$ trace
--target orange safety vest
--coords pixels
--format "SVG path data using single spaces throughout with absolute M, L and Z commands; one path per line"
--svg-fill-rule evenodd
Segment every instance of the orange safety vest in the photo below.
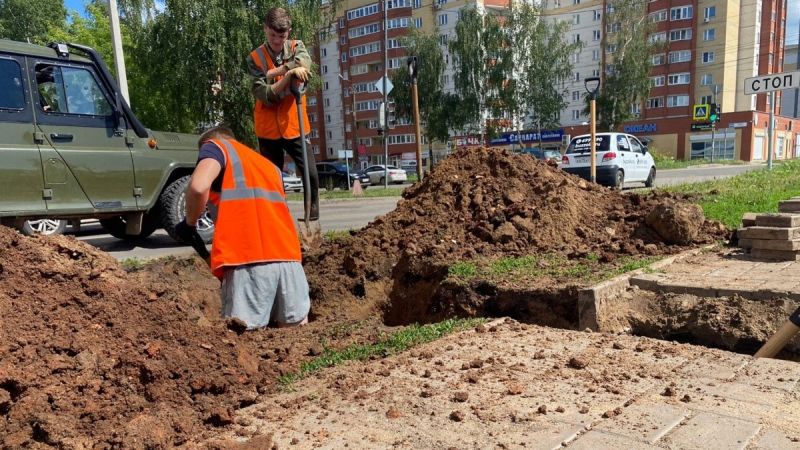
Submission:
M 287 95 L 277 104 L 268 105 L 257 99 L 254 110 L 255 129 L 257 137 L 267 139 L 294 139 L 300 136 L 300 128 L 298 120 L 298 112 L 294 97 L 287 89 Z M 265 74 L 269 71 L 276 68 L 269 54 L 266 45 L 263 44 L 251 52 L 250 56 L 258 68 Z M 309 133 L 309 123 L 307 115 L 306 98 L 302 95 L 302 115 L 305 133 Z M 296 41 L 292 40 L 290 49 L 294 52 Z M 280 80 L 283 76 L 278 76 L 273 78 L 275 83 Z
M 271 262 L 301 261 L 300 243 L 295 226 L 286 202 L 281 173 L 277 167 L 257 152 L 234 140 L 211 140 L 224 153 L 226 162 L 220 193 L 211 192 L 210 201 L 218 208 L 211 254 L 211 271 L 217 278 L 222 279 L 225 267 Z

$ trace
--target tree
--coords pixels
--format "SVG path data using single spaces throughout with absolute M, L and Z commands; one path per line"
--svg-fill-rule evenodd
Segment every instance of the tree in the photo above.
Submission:
M 644 102 L 648 96 L 651 88 L 650 75 L 652 64 L 652 56 L 659 47 L 658 43 L 651 42 L 648 36 L 652 28 L 646 12 L 647 0 L 612 0 L 604 19 L 604 25 L 608 31 L 601 42 L 601 53 L 607 56 L 605 69 L 603 73 L 600 93 L 597 100 L 598 123 L 601 130 L 614 130 L 622 123 L 634 117 L 631 111 L 632 105 Z
M 508 65 L 509 80 L 502 91 L 503 102 L 518 131 L 526 118 L 539 129 L 557 128 L 560 124 L 560 114 L 567 104 L 564 98 L 566 87 L 563 81 L 568 79 L 573 69 L 571 57 L 582 48 L 582 43 L 568 43 L 564 38 L 570 26 L 565 22 L 548 23 L 543 19 L 540 8 L 527 3 L 514 3 L 511 7 L 504 27 L 508 41 L 508 46 L 504 48 L 511 56 L 504 59 Z
M 66 19 L 66 11 L 63 0 L 0 0 L 0 38 L 4 38 L 19 41 L 28 41 L 32 43 L 44 45 L 50 41 L 51 30 L 63 27 Z
M 417 61 L 419 109 L 421 120 L 425 125 L 422 131 L 428 142 L 430 149 L 434 140 L 446 143 L 449 137 L 449 130 L 448 111 L 444 109 L 444 96 L 441 79 L 444 72 L 445 63 L 436 35 L 413 30 L 410 35 L 403 38 L 404 44 L 409 55 L 417 56 Z M 413 110 L 411 92 L 411 83 L 407 65 L 403 65 L 392 73 L 391 78 L 395 87 L 390 94 L 391 100 L 395 102 L 395 114 L 399 117 L 413 119 Z
M 475 9 L 467 9 L 461 11 L 461 16 L 455 28 L 455 38 L 451 40 L 448 45 L 453 58 L 455 91 L 458 98 L 459 110 L 454 116 L 457 121 L 454 125 L 469 132 L 478 132 L 483 136 L 487 131 L 491 134 L 492 130 L 484 121 L 485 112 L 490 111 L 494 113 L 501 110 L 500 89 L 507 78 L 504 65 L 498 64 L 504 39 L 499 20 L 493 14 L 485 14 Z

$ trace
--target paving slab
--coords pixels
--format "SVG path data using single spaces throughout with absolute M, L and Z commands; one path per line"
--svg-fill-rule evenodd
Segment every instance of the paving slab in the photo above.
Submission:
M 509 448 L 566 449 L 743 448 L 752 444 L 791 441 L 800 423 L 800 398 L 795 383 L 785 380 L 798 376 L 797 363 L 776 360 L 765 364 L 748 356 L 701 347 L 632 336 L 550 329 L 507 320 L 486 330 L 467 330 L 383 359 L 352 363 L 324 370 L 291 386 L 291 390 L 261 398 L 259 404 L 237 411 L 228 437 L 239 441 L 272 434 L 272 442 L 280 448 Z
M 776 430 L 768 429 L 761 434 L 757 439 L 753 447 L 755 450 L 796 450 L 800 449 L 800 438 L 787 436 L 787 434 Z
M 755 220 L 756 226 L 773 227 L 782 227 L 791 228 L 800 226 L 800 214 L 784 213 L 773 213 L 769 214 L 757 214 Z

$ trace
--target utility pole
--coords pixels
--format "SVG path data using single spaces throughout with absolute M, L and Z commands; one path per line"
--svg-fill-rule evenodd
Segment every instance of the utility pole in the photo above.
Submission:
M 774 116 L 775 107 L 774 103 L 775 97 L 775 91 L 771 91 L 769 94 L 769 103 L 770 101 L 769 109 L 768 140 L 768 170 L 771 170 L 773 166 L 773 154 L 774 122 L 775 121 Z
M 388 167 L 388 133 L 389 129 L 388 124 L 389 117 L 388 116 L 388 45 L 388 0 L 384 0 L 383 3 L 383 26 L 384 32 L 383 47 L 384 51 L 383 66 L 383 101 L 384 123 L 384 131 L 383 135 L 384 143 L 384 187 L 388 189 L 389 176 Z
M 120 92 L 126 102 L 130 105 L 130 100 L 129 96 L 126 72 L 122 43 L 117 4 L 117 0 L 108 0 L 112 42 L 118 83 Z

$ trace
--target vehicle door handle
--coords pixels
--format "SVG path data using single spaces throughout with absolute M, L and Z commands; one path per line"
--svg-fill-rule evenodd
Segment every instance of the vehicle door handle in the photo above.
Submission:
M 72 135 L 74 134 L 60 133 L 51 133 L 50 136 L 54 141 L 72 141 L 74 136 Z

